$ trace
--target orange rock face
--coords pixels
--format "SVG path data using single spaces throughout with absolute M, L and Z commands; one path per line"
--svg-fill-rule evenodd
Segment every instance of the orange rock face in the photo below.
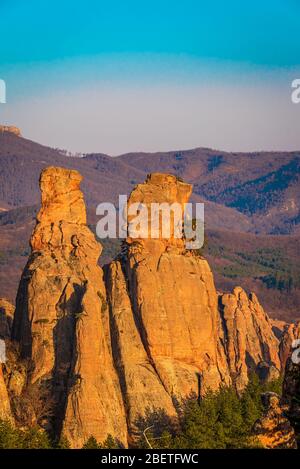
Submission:
M 6 385 L 4 380 L 3 369 L 7 357 L 6 348 L 6 341 L 10 338 L 11 326 L 12 321 L 14 313 L 14 306 L 9 303 L 6 299 L 0 297 L 0 419 L 13 421 L 13 419 L 9 397 Z
M 219 320 L 217 306 L 217 297 L 211 271 L 206 261 L 192 256 L 164 251 L 155 259 L 153 255 L 153 250 L 148 251 L 144 247 L 139 253 L 134 246 L 134 251 L 129 247 L 127 266 L 127 273 L 134 314 L 141 326 L 141 332 L 150 355 L 155 364 L 157 372 L 169 393 L 184 397 L 191 393 L 202 394 L 209 388 L 215 389 L 223 382 L 228 382 L 227 364 L 224 353 L 218 351 L 219 329 Z
M 270 449 L 296 449 L 297 447 L 295 432 L 289 421 L 285 415 L 283 409 L 280 404 L 280 400 L 279 396 L 269 391 L 262 396 L 265 409 L 264 414 L 254 425 L 254 433 L 263 448 Z
M 264 363 L 273 367 L 273 370 L 271 378 L 277 377 L 281 367 L 278 352 L 279 342 L 272 330 L 272 323 L 258 301 L 256 295 L 252 293 L 248 296 L 241 287 L 236 287 L 232 294 L 226 294 L 220 295 L 220 313 L 223 319 L 225 346 L 230 372 L 238 390 L 242 390 L 248 382 L 248 373 L 250 368 L 253 371 L 258 371 L 258 367 Z
M 40 183 L 42 194 L 42 206 L 37 218 L 37 224 L 31 239 L 32 253 L 23 274 L 19 289 L 12 337 L 20 343 L 22 356 L 32 360 L 32 368 L 28 383 L 46 387 L 54 408 L 54 430 L 58 433 L 62 431 L 74 447 L 81 446 L 92 434 L 100 441 L 104 440 L 109 432 L 126 445 L 126 425 L 120 390 L 110 351 L 110 341 L 107 335 L 107 324 L 103 312 L 107 308 L 105 290 L 102 271 L 96 263 L 102 249 L 86 225 L 86 213 L 82 194 L 79 188 L 81 177 L 78 172 L 57 168 L 48 168 L 41 173 Z
M 158 239 L 136 238 L 128 237 L 126 241 L 126 253 L 123 258 L 112 263 L 109 268 L 109 278 L 108 287 L 115 341 L 117 345 L 121 379 L 126 385 L 127 406 L 134 417 L 139 412 L 145 414 L 148 407 L 163 407 L 169 409 L 173 398 L 180 399 L 191 394 L 204 394 L 208 388 L 216 389 L 221 383 L 227 383 L 231 381 L 224 352 L 220 344 L 219 335 L 220 322 L 218 313 L 217 296 L 211 271 L 205 259 L 195 256 L 190 252 L 185 251 L 183 239 L 174 238 L 172 228 L 170 238 L 163 237 L 161 224 Z M 178 203 L 182 206 L 187 202 L 191 193 L 191 186 L 177 180 L 174 176 L 155 174 L 150 176 L 144 184 L 138 185 L 129 198 L 128 207 L 137 202 L 143 203 L 149 208 L 151 203 Z M 145 384 L 144 393 L 134 381 L 129 379 L 130 375 L 142 376 L 141 382 L 147 382 L 150 376 L 155 385 L 154 396 L 148 395 L 149 386 Z M 134 337 L 134 352 L 140 359 L 125 359 L 126 353 L 131 348 L 128 344 L 129 338 Z M 136 399 L 137 386 L 141 397 L 141 402 Z
M 0 298 L 0 339 L 6 339 L 10 338 L 12 322 L 13 321 L 14 311 L 15 310 L 14 306 L 5 299 L 4 298 Z
M 0 420 L 4 420 L 13 421 L 9 397 L 8 394 L 3 375 L 2 365 L 0 362 Z
M 21 136 L 21 132 L 19 128 L 14 126 L 8 126 L 0 125 L 0 132 L 7 132 L 15 134 L 17 136 Z
M 117 261 L 110 264 L 107 270 L 106 281 L 109 294 L 109 300 L 111 312 L 111 333 L 113 354 L 120 381 L 127 416 L 128 428 L 130 436 L 135 437 L 138 431 L 140 430 L 139 425 L 140 418 L 157 409 L 162 409 L 167 414 L 176 418 L 176 412 L 172 400 L 172 396 L 165 387 L 157 372 L 155 364 L 144 341 L 139 324 L 138 325 L 134 315 L 130 298 L 128 294 L 126 278 L 122 269 L 121 263 Z
M 286 365 L 284 372 L 284 377 L 282 395 L 282 404 L 284 407 L 290 421 L 295 430 L 297 439 L 298 449 L 300 446 L 300 364 L 297 359 L 295 362 L 290 356 L 287 360 Z
M 287 324 L 284 329 L 280 343 L 279 355 L 281 360 L 282 368 L 285 368 L 286 363 L 289 357 L 291 356 L 292 352 L 292 345 L 294 340 L 299 339 L 300 339 L 300 322 L 297 324 Z
M 177 226 L 174 220 L 169 235 L 165 237 L 162 223 L 155 239 L 127 236 L 121 255 L 105 268 L 105 282 L 102 270 L 97 264 L 101 248 L 86 225 L 85 205 L 80 189 L 81 175 L 75 171 L 51 167 L 42 172 L 40 180 L 42 204 L 31 240 L 32 252 L 23 274 L 19 288 L 12 332 L 13 339 L 19 342 L 22 356 L 31 360 L 28 384 L 46 392 L 53 409 L 53 417 L 42 423 L 58 435 L 63 433 L 70 441 L 73 447 L 80 447 L 92 435 L 101 443 L 109 433 L 125 445 L 139 434 L 141 420 L 153 411 L 161 410 L 170 417 L 177 419 L 177 403 L 189 395 L 203 396 L 208 389 L 216 389 L 222 384 L 234 384 L 239 391 L 247 384 L 249 371 L 271 369 L 276 375 L 280 367 L 278 352 L 279 341 L 274 335 L 270 321 L 254 295 L 249 296 L 238 286 L 232 294 L 217 295 L 212 273 L 206 260 L 197 252 L 186 250 L 184 240 L 175 236 Z M 153 174 L 133 191 L 128 202 L 128 211 L 133 204 L 178 203 L 181 208 L 188 202 L 192 188 L 171 175 Z M 133 222 L 132 214 L 129 214 L 129 228 Z M 148 220 L 143 230 L 149 232 Z
M 131 194 L 128 203 L 128 232 L 127 243 L 131 244 L 137 237 L 142 245 L 152 247 L 157 249 L 176 248 L 180 250 L 184 250 L 184 242 L 182 237 L 176 237 L 176 231 L 183 231 L 177 227 L 179 219 L 175 205 L 183 211 L 185 205 L 188 201 L 192 192 L 192 185 L 179 181 L 175 176 L 165 174 L 155 173 L 149 175 L 144 184 L 138 184 Z M 135 216 L 131 214 L 131 210 L 135 205 L 139 206 L 140 204 L 144 205 L 147 209 L 148 216 L 144 217 L 142 209 L 140 215 L 141 219 L 137 236 L 134 240 L 130 236 L 131 222 Z M 167 204 L 173 208 L 173 212 L 170 217 L 170 223 L 168 223 L 167 213 L 161 211 L 157 218 L 156 235 L 151 232 L 151 226 L 154 227 L 155 223 L 154 206 L 151 207 L 152 204 Z M 156 238 L 160 240 L 160 245 L 155 242 L 151 242 L 151 238 Z M 143 222 L 146 217 L 145 229 Z M 182 221 L 182 215 L 179 220 Z M 135 213 L 135 208 L 132 212 Z

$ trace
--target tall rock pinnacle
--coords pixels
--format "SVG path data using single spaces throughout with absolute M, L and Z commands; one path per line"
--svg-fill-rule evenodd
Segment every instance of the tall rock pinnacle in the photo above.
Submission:
M 266 376 L 260 376 L 264 379 L 274 379 L 278 377 L 281 366 L 278 353 L 279 343 L 272 330 L 272 325 L 270 320 L 260 304 L 254 292 L 248 296 L 244 290 L 240 287 L 236 287 L 231 294 L 226 294 L 220 295 L 219 301 L 220 307 L 220 312 L 224 329 L 226 353 L 229 365 L 231 375 L 234 379 L 235 385 L 238 390 L 242 390 L 246 385 L 248 381 L 249 368 L 253 371 Z
M 220 327 L 217 296 L 211 271 L 206 260 L 185 251 L 182 239 L 174 239 L 171 235 L 170 239 L 133 239 L 128 237 L 126 241 L 126 254 L 123 258 L 112 263 L 108 269 L 108 287 L 112 318 L 112 333 L 115 338 L 115 354 L 121 380 L 126 391 L 126 405 L 130 410 L 129 421 L 133 421 L 140 413 L 145 414 L 148 408 L 161 408 L 170 409 L 171 400 L 184 398 L 191 394 L 202 395 L 208 388 L 215 389 L 222 383 L 231 382 L 224 351 L 219 343 Z M 153 174 L 133 191 L 128 201 L 128 208 L 132 203 L 140 202 L 148 206 L 151 203 L 172 202 L 186 203 L 191 193 L 191 186 L 177 180 L 175 176 L 159 174 Z M 153 391 L 151 396 L 149 389 L 151 381 Z

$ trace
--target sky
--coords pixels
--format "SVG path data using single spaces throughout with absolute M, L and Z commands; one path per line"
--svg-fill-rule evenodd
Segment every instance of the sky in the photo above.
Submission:
M 203 146 L 231 151 L 285 150 L 300 150 L 300 105 L 293 104 L 291 98 L 291 82 L 300 76 L 300 2 L 296 0 L 249 1 L 155 0 L 112 0 L 108 1 L 42 0 L 0 0 L 0 79 L 5 80 L 7 89 L 7 104 L 0 104 L 0 123 L 20 126 L 25 137 L 53 147 L 57 147 L 76 152 L 100 152 L 116 155 L 132 151 L 157 151 L 183 149 Z

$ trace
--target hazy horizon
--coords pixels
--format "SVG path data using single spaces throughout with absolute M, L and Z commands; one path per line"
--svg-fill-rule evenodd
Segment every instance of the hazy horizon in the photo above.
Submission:
M 7 88 L 7 104 L 0 106 L 0 123 L 21 127 L 23 136 L 46 145 L 81 153 L 101 152 L 115 156 L 124 153 L 141 151 L 152 152 L 201 147 L 216 148 L 227 151 L 297 151 L 300 147 L 300 106 L 291 102 L 291 82 L 300 77 L 300 48 L 297 19 L 300 15 L 300 5 L 293 0 L 257 1 L 242 5 L 236 0 L 225 2 L 218 0 L 213 5 L 193 0 L 188 0 L 183 7 L 182 2 L 153 1 L 150 6 L 131 0 L 125 5 L 118 0 L 110 4 L 88 0 L 83 9 L 72 2 L 45 1 L 42 8 L 37 0 L 28 2 L 1 2 L 0 11 L 2 22 L 0 34 L 0 78 L 5 80 Z

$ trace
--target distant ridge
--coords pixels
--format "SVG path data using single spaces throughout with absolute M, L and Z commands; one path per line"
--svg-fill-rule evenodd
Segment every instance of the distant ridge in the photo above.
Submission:
M 202 148 L 162 153 L 130 153 L 116 157 L 100 154 L 90 154 L 80 158 L 67 156 L 60 150 L 47 147 L 4 131 L 0 137 L 0 295 L 14 299 L 17 283 L 28 254 L 28 240 L 40 202 L 38 183 L 41 170 L 48 166 L 57 166 L 79 170 L 83 177 L 82 187 L 88 207 L 88 223 L 94 230 L 97 219 L 95 209 L 99 202 L 110 201 L 117 203 L 119 194 L 129 194 L 135 185 L 144 181 L 149 172 L 163 172 L 176 175 L 193 184 L 192 200 L 205 203 L 206 234 L 208 240 L 205 253 L 214 271 L 217 287 L 223 290 L 230 290 L 238 281 L 247 291 L 252 290 L 262 299 L 263 305 L 273 317 L 294 319 L 300 315 L 297 309 L 300 297 L 299 278 L 299 241 L 300 237 L 299 194 L 299 152 L 231 153 Z M 119 249 L 119 240 L 106 240 L 100 262 L 105 263 L 112 259 Z
M 178 176 L 193 184 L 193 200 L 206 202 L 206 221 L 210 228 L 223 228 L 237 231 L 267 234 L 296 234 L 300 232 L 299 224 L 300 190 L 299 178 L 300 170 L 300 152 L 231 153 L 203 148 L 189 150 L 151 153 L 128 153 L 117 157 L 113 157 L 100 153 L 87 154 L 83 157 L 71 157 L 59 150 L 50 148 L 26 139 L 19 139 L 12 133 L 0 131 L 0 200 L 12 208 L 27 205 L 39 204 L 38 181 L 40 172 L 45 166 L 56 165 L 80 171 L 84 178 L 83 189 L 88 206 L 94 207 L 103 200 L 116 202 L 119 194 L 129 194 L 134 185 L 143 181 L 148 173 L 161 171 Z

